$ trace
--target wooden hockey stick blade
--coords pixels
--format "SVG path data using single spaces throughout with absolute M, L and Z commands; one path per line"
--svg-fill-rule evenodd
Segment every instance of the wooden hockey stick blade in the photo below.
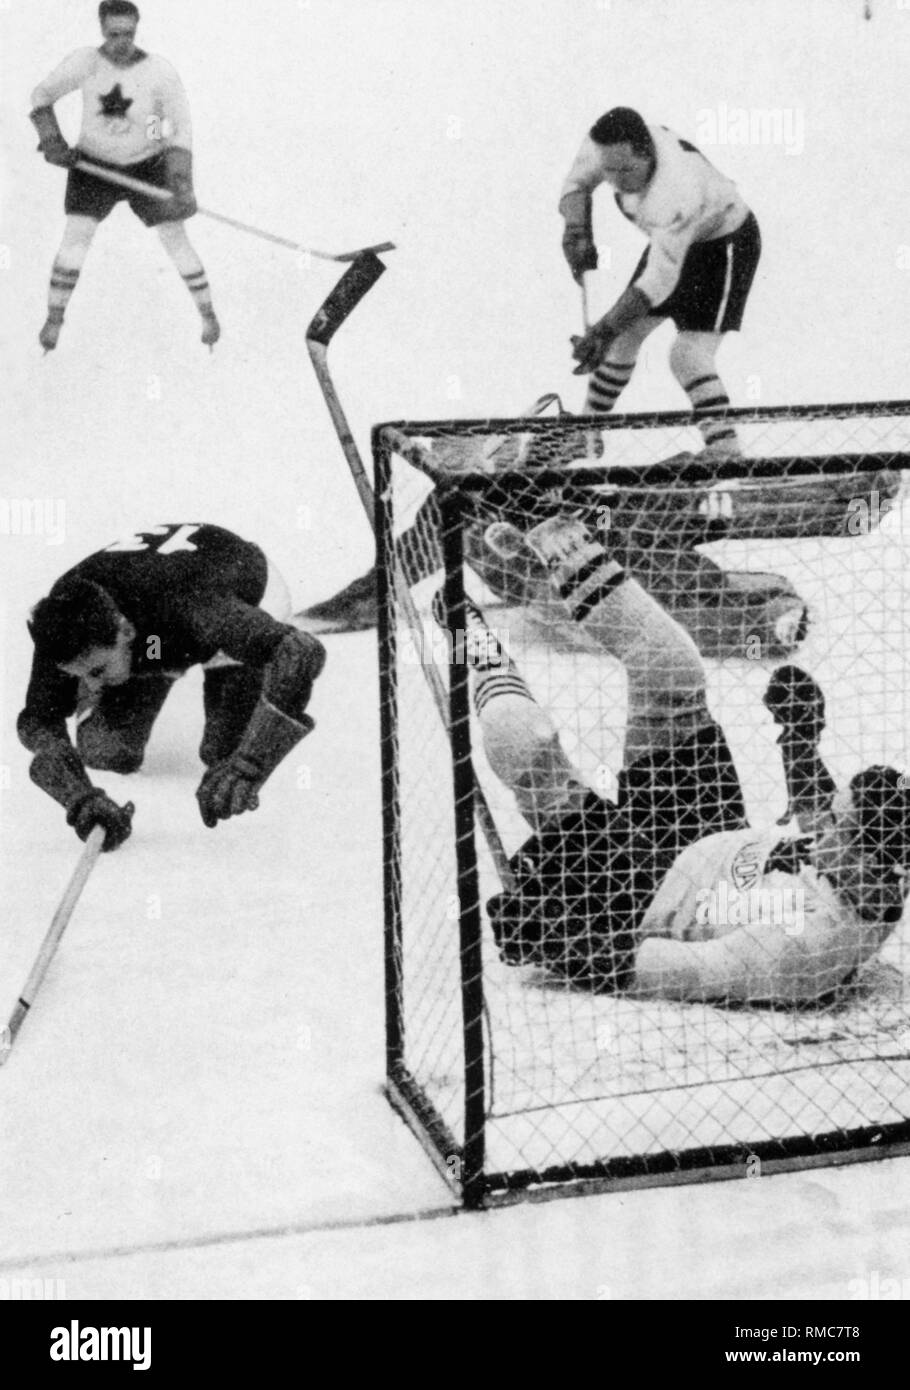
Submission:
M 0 1066 L 6 1061 L 23 1022 L 32 1005 L 83 889 L 100 855 L 106 834 L 105 826 L 97 825 L 90 832 L 79 860 L 66 888 L 6 1027 L 0 1036 Z
M 372 250 L 360 252 L 309 323 L 306 335 L 308 344 L 316 343 L 326 348 L 337 330 L 385 271 L 386 267 Z

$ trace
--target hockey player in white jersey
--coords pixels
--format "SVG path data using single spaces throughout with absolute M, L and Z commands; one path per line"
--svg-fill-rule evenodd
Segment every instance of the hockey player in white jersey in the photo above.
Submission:
M 804 835 L 750 829 L 738 775 L 723 732 L 708 710 L 703 665 L 690 638 L 576 518 L 561 516 L 542 523 L 527 537 L 571 617 L 626 667 L 629 713 L 617 799 L 609 802 L 589 789 L 562 749 L 557 731 L 476 609 L 469 613 L 467 659 L 474 669 L 474 700 L 489 765 L 514 794 L 519 809 L 535 832 L 512 859 L 515 886 L 489 901 L 488 912 L 502 959 L 512 965 L 532 964 L 595 991 L 687 1000 L 786 1005 L 820 1002 L 848 983 L 862 964 L 876 952 L 900 919 L 910 886 L 910 792 L 907 778 L 890 767 L 867 767 L 838 792 L 817 750 L 824 723 L 824 698 L 814 679 L 794 666 L 779 668 L 770 681 L 764 701 L 778 724 L 791 813 Z
M 638 112 L 617 106 L 600 118 L 584 139 L 562 189 L 559 208 L 565 222 L 563 250 L 576 280 L 599 265 L 592 224 L 592 194 L 604 182 L 613 188 L 618 210 L 647 236 L 650 242 L 623 294 L 600 320 L 573 343 L 579 371 L 592 373 L 584 412 L 601 414 L 610 411 L 630 379 L 640 349 L 647 336 L 669 318 L 679 330 L 670 351 L 670 367 L 697 414 L 706 417 L 701 427 L 706 447 L 720 456 L 739 452 L 735 429 L 724 421 L 708 419 L 729 405 L 729 398 L 717 374 L 715 356 L 724 332 L 739 330 L 761 251 L 758 223 L 735 186 L 690 143 L 664 127 L 648 125 Z
M 81 48 L 70 54 L 33 92 L 31 118 L 40 136 L 39 150 L 48 162 L 69 169 L 65 198 L 66 225 L 52 269 L 47 318 L 38 339 L 47 352 L 56 347 L 67 307 L 98 226 L 120 200 L 126 202 L 147 227 L 155 227 L 164 248 L 183 279 L 202 317 L 202 342 L 212 347 L 221 335 L 205 270 L 187 235 L 184 223 L 196 210 L 192 174 L 192 137 L 189 105 L 178 74 L 168 61 L 137 48 L 135 40 L 140 11 L 127 0 L 103 0 L 98 11 L 104 41 L 100 48 Z M 108 182 L 74 167 L 81 158 L 173 193 L 170 201 L 161 201 Z M 75 90 L 81 90 L 83 103 L 82 123 L 77 146 L 72 149 L 63 137 L 53 104 Z

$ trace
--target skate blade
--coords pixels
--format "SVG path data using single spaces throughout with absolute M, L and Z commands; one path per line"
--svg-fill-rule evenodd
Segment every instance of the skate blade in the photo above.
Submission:
M 361 619 L 351 618 L 310 617 L 304 612 L 293 615 L 288 621 L 300 630 L 316 636 L 363 632 L 375 630 L 377 623 L 366 618 Z

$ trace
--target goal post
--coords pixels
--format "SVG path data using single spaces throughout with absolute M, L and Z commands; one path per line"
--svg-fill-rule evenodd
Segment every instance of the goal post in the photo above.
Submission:
M 756 844 L 795 843 L 805 831 L 782 817 L 788 800 L 776 727 L 762 699 L 773 671 L 793 663 L 819 681 L 828 708 L 820 751 L 840 787 L 868 766 L 910 770 L 910 501 L 910 402 L 729 410 L 746 452 L 743 458 L 705 459 L 691 414 L 394 422 L 373 428 L 378 579 L 388 1096 L 465 1204 L 476 1206 L 538 1195 L 735 1176 L 910 1152 L 910 914 L 892 913 L 878 936 L 858 917 L 856 957 L 837 969 L 822 951 L 816 976 L 791 998 L 683 998 L 614 987 L 557 969 L 547 952 L 510 957 L 492 904 L 521 874 L 521 852 L 535 834 L 555 845 L 569 805 L 615 807 L 623 785 L 624 746 L 649 676 L 608 629 L 572 612 L 534 551 L 504 548 L 549 517 L 575 517 L 620 560 L 688 656 L 702 671 L 707 706 L 726 737 Z M 778 902 L 747 902 L 733 880 L 691 941 L 733 932 L 747 914 L 808 952 L 809 929 Z M 504 658 L 498 745 L 491 740 L 493 695 L 483 704 L 470 634 L 478 610 Z M 631 908 L 634 958 L 649 930 L 645 915 L 670 865 L 695 843 L 681 831 Z M 692 732 L 684 718 L 663 728 L 660 761 L 673 768 Z M 531 723 L 537 740 L 525 771 L 517 764 Z

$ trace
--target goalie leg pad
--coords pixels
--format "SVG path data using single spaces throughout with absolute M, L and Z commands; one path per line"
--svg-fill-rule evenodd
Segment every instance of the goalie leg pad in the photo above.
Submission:
M 901 486 L 901 473 L 884 470 L 876 473 L 853 473 L 817 479 L 791 479 L 777 484 L 767 479 L 743 483 L 724 494 L 728 500 L 727 534 L 734 539 L 816 537 L 860 535 L 875 529 L 892 508 Z
M 637 580 L 689 634 L 704 657 L 782 658 L 796 650 L 805 637 L 809 621 L 807 605 L 789 581 L 774 574 L 727 571 L 694 549 L 678 548 L 671 536 L 655 537 L 655 544 L 647 549 L 637 547 L 629 553 L 628 567 Z

